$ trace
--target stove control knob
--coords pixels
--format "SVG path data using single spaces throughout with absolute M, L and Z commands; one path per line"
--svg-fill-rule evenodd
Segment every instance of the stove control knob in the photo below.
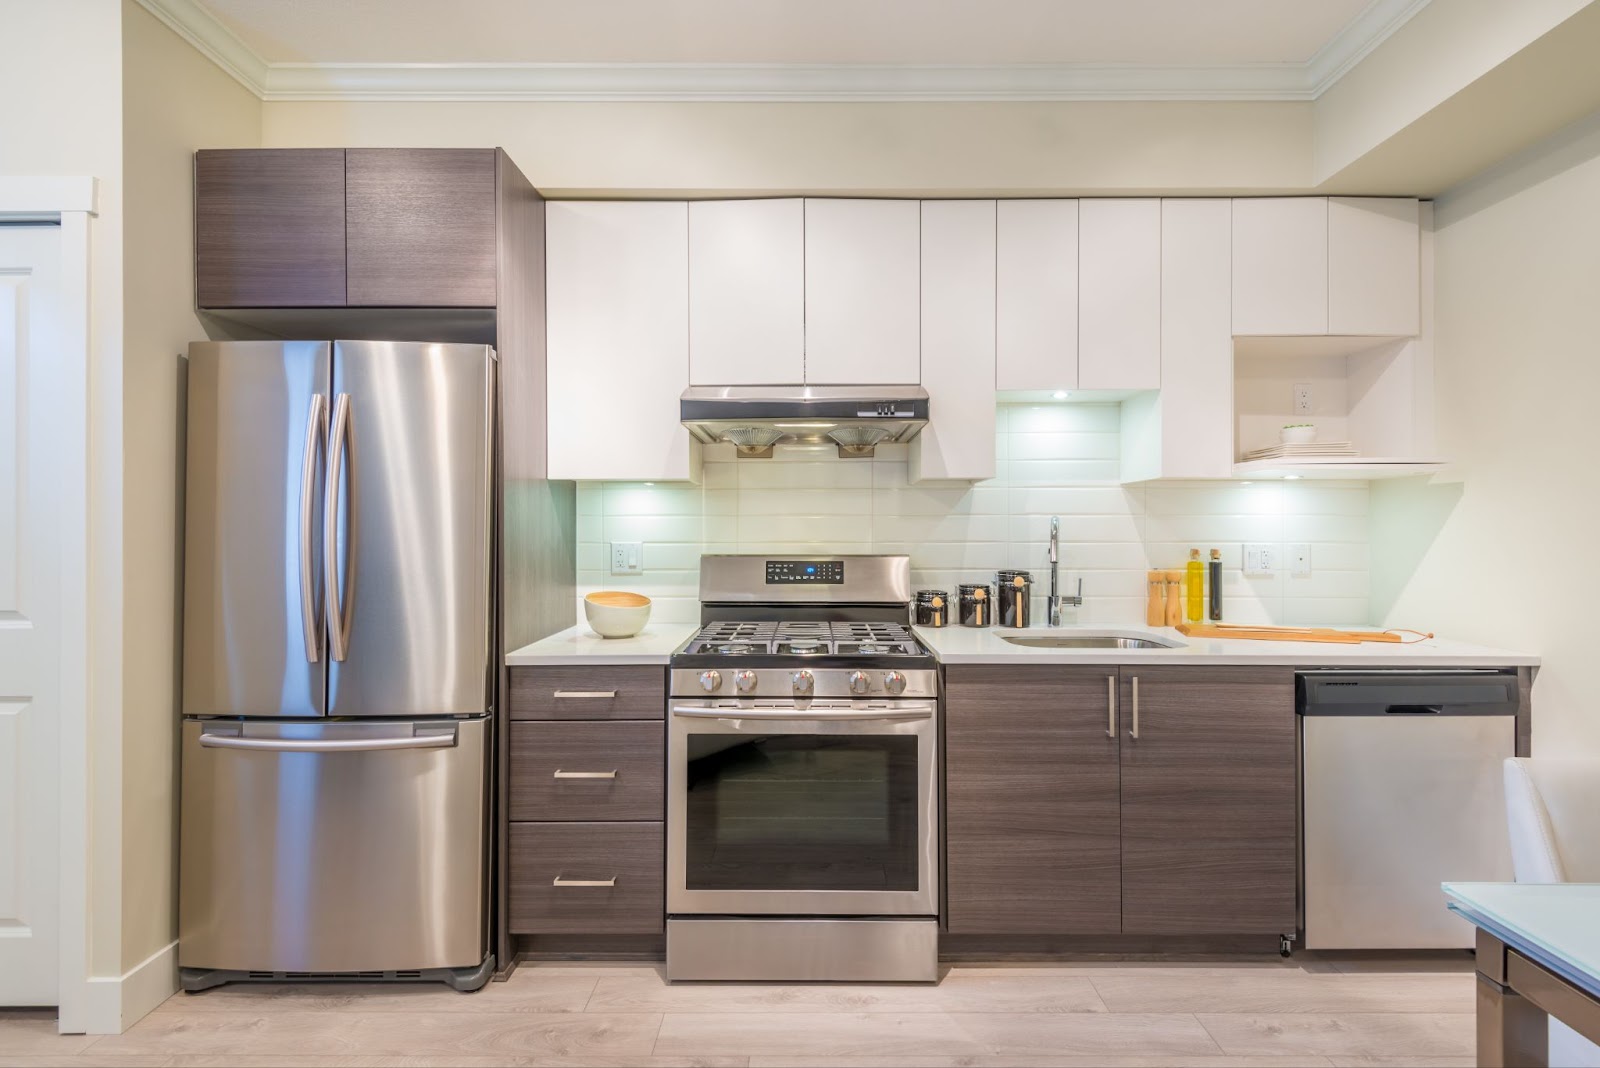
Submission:
M 700 685 L 707 692 L 714 692 L 721 686 L 721 676 L 719 672 L 715 670 L 705 670 L 700 673 L 699 678 Z
M 735 677 L 736 687 L 740 693 L 751 693 L 757 686 L 757 676 L 755 672 L 750 670 L 739 670 Z
M 794 693 L 799 696 L 808 697 L 814 692 L 814 677 L 810 671 L 802 670 L 792 673 L 791 680 Z
M 889 694 L 897 696 L 903 693 L 906 687 L 906 678 L 900 671 L 891 671 L 884 674 L 884 687 Z
M 867 694 L 870 689 L 870 680 L 865 671 L 855 670 L 849 677 L 849 689 L 856 694 Z

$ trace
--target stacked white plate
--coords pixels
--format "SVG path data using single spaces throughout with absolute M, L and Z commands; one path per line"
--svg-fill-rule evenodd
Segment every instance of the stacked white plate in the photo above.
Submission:
M 1314 458 L 1356 456 L 1356 451 L 1350 442 L 1313 442 L 1304 444 L 1284 443 L 1267 448 L 1251 451 L 1245 455 L 1244 461 L 1303 459 Z

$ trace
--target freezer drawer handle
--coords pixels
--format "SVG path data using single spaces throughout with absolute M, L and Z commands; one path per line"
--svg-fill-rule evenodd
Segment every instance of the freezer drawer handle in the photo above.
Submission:
M 574 771 L 568 771 L 557 769 L 553 774 L 553 778 L 558 779 L 615 779 L 618 774 L 618 770 L 588 772 Z
M 1443 705 L 1412 704 L 1392 704 L 1385 707 L 1385 714 L 1432 714 L 1437 715 L 1444 712 Z
M 454 731 L 450 733 L 401 737 L 363 739 L 359 738 L 314 740 L 243 737 L 235 735 L 202 733 L 198 741 L 202 747 L 277 752 L 312 753 L 357 752 L 390 750 L 452 748 L 458 743 Z
M 616 698 L 617 690 L 599 691 L 575 691 L 557 690 L 552 692 L 555 698 L 584 698 L 605 699 Z
M 616 876 L 601 880 L 592 880 L 570 879 L 560 876 L 556 876 L 551 885 L 561 887 L 615 887 L 617 880 Z
M 327 415 L 326 398 L 320 394 L 313 394 L 307 418 L 306 438 L 304 445 L 300 502 L 299 557 L 300 593 L 305 654 L 308 662 L 319 662 L 322 642 L 321 623 L 315 596 L 315 580 L 312 567 L 314 554 L 313 521 L 317 467 L 316 462 L 327 433 Z

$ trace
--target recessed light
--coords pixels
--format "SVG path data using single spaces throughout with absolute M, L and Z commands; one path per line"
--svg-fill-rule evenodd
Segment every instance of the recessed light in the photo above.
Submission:
M 1242 481 L 1238 484 L 1241 486 L 1249 486 L 1253 485 L 1253 481 Z
M 1297 480 L 1303 477 L 1297 474 L 1289 474 L 1282 477 L 1286 480 Z
M 1069 392 L 1064 390 L 1058 390 L 1053 392 L 1052 397 L 1056 400 L 1065 400 L 1070 396 Z

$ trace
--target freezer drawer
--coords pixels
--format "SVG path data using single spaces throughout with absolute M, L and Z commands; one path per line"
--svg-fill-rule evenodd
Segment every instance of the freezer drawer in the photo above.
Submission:
M 1470 948 L 1473 944 L 1472 926 L 1447 911 L 1439 883 L 1447 880 L 1507 881 L 1513 878 L 1506 829 L 1501 764 L 1516 751 L 1514 715 L 1357 715 L 1303 715 L 1304 869 L 1305 936 L 1307 949 L 1401 949 Z
M 402 971 L 476 966 L 486 954 L 486 776 L 488 720 L 482 719 L 387 722 L 184 721 L 183 728 L 178 962 L 184 968 L 274 972 Z

